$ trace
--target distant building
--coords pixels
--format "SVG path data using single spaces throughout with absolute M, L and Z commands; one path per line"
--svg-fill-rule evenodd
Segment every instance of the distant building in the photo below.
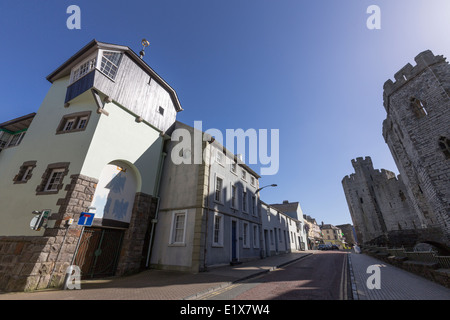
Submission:
M 303 215 L 306 226 L 308 238 L 308 248 L 312 250 L 317 249 L 318 245 L 323 243 L 323 239 L 320 227 L 317 223 L 315 219 L 307 215 Z
M 263 255 L 265 257 L 294 251 L 305 250 L 304 246 L 302 246 L 303 236 L 302 223 L 283 212 L 261 201 L 261 216 L 263 232 L 262 235 L 263 244 L 262 248 L 264 248 Z
M 337 245 L 340 249 L 343 249 L 345 244 L 343 235 L 341 230 L 337 227 L 330 224 L 322 224 L 321 227 L 320 226 L 323 236 L 323 240 L 325 244 L 333 245 Z
M 299 202 L 289 202 L 288 200 L 284 200 L 282 204 L 271 204 L 270 206 L 278 210 L 283 212 L 294 219 L 297 220 L 300 225 L 301 234 L 300 241 L 300 246 L 301 250 L 305 250 L 309 248 L 307 248 L 307 233 L 306 226 L 305 222 L 303 218 L 303 213 L 301 208 Z

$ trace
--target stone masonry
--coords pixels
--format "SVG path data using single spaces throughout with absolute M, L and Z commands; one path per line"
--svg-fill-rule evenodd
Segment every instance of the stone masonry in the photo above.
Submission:
M 50 287 L 56 287 L 61 285 L 64 279 L 66 269 L 71 263 L 82 228 L 74 224 L 69 226 L 67 221 L 73 217 L 76 222 L 80 213 L 88 210 L 97 184 L 97 180 L 81 175 L 72 175 L 70 183 L 65 186 L 66 196 L 58 200 L 59 209 L 57 213 L 53 213 L 49 218 L 49 226 L 54 225 L 46 229 L 43 236 L 18 236 L 0 237 L 0 289 L 6 291 L 28 291 Z
M 395 74 L 395 82 L 388 80 L 384 85 L 384 106 L 387 112 L 387 116 L 383 123 L 383 136 L 390 149 L 408 193 L 414 210 L 420 220 L 422 227 L 439 229 L 442 233 L 441 241 L 448 246 L 450 242 L 450 159 L 449 155 L 450 121 L 450 66 L 443 56 L 436 56 L 429 50 L 421 53 L 415 57 L 416 67 L 408 64 Z
M 418 217 L 414 213 L 406 188 L 400 177 L 397 178 L 393 172 L 383 169 L 379 170 L 375 170 L 370 157 L 360 158 L 351 161 L 356 173 L 346 176 L 342 181 L 345 194 L 357 235 L 358 241 L 365 243 L 396 230 L 409 230 L 418 228 L 420 225 Z

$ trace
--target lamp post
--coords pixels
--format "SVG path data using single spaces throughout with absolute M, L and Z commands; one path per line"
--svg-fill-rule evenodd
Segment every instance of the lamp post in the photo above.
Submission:
M 267 187 L 277 187 L 277 184 L 270 184 L 272 185 L 268 185 L 260 188 L 255 191 L 255 194 L 262 190 L 263 189 Z

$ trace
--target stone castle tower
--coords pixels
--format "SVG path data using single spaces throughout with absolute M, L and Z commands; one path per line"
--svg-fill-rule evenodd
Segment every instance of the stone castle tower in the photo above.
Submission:
M 443 56 L 436 56 L 429 50 L 421 53 L 415 57 L 416 66 L 408 64 L 395 74 L 395 82 L 388 80 L 384 85 L 384 106 L 387 112 L 387 116 L 383 123 L 383 136 L 390 149 L 408 193 L 413 209 L 419 220 L 421 228 L 433 229 L 435 238 L 448 245 L 450 241 L 450 98 L 450 65 Z
M 383 240 L 392 232 L 404 230 L 415 230 L 420 224 L 419 220 L 413 209 L 405 187 L 400 177 L 397 178 L 393 172 L 384 169 L 378 170 L 374 169 L 372 161 L 370 157 L 353 159 L 352 163 L 355 173 L 345 177 L 342 182 L 346 198 L 357 235 L 358 241 L 365 243 L 379 239 Z

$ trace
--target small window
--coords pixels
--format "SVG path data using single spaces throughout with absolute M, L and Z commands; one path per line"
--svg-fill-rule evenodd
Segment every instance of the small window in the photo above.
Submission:
M 221 150 L 217 150 L 216 153 L 216 162 L 222 165 L 223 165 L 223 157 L 224 155 L 222 151 Z
M 243 212 L 247 212 L 247 193 L 244 189 L 242 195 L 243 196 L 242 207 Z
M 9 141 L 11 137 L 11 134 L 7 132 L 3 131 L 0 131 L 0 149 L 1 149 L 5 148 L 8 144 Z
M 253 247 L 255 248 L 259 248 L 259 230 L 258 225 L 254 225 L 253 228 Z
M 220 202 L 222 202 L 222 196 L 223 180 L 222 178 L 216 177 L 216 181 L 215 196 L 215 201 Z
M 70 83 L 74 83 L 75 82 L 87 74 L 91 71 L 95 69 L 96 65 L 96 56 L 92 57 L 89 57 L 87 61 L 83 62 L 79 66 L 72 70 L 71 75 Z
M 218 214 L 215 214 L 214 219 L 214 224 L 213 241 L 213 245 L 220 246 L 224 245 L 223 244 L 223 219 L 222 215 Z
M 88 119 L 87 115 L 79 118 L 78 123 L 76 129 L 84 129 L 86 126 Z
M 73 129 L 74 129 L 74 125 L 76 120 L 76 118 L 70 118 L 72 119 L 67 119 L 64 126 L 63 131 L 69 131 Z
M 164 115 L 164 108 L 160 106 L 159 106 L 158 110 L 159 114 Z
M 231 207 L 235 209 L 237 209 L 237 187 L 234 185 L 232 185 L 231 188 Z
M 252 213 L 255 217 L 257 214 L 256 208 L 257 208 L 256 196 L 253 195 L 252 198 Z
M 251 176 L 250 178 L 250 182 L 252 186 L 255 186 L 255 181 L 256 181 L 255 177 Z
M 58 193 L 62 189 L 64 177 L 68 174 L 69 170 L 68 169 L 70 163 L 66 162 L 62 163 L 55 163 L 48 165 L 42 177 L 41 183 L 36 189 L 36 195 L 54 194 Z
M 58 190 L 58 186 L 62 183 L 62 180 L 64 176 L 64 169 L 60 168 L 62 169 L 53 169 L 51 172 L 50 176 L 44 189 L 44 191 L 56 191 Z
M 122 56 L 122 53 L 117 52 L 105 51 L 104 51 L 102 56 L 100 68 L 100 71 L 113 80 L 115 79 L 118 69 L 119 68 Z
M 249 224 L 245 222 L 243 224 L 243 246 L 244 248 L 248 248 L 249 246 Z
M 14 184 L 18 184 L 25 183 L 31 178 L 33 169 L 36 167 L 36 161 L 28 161 L 23 163 L 19 170 L 18 174 L 14 177 L 13 182 L 14 180 Z
M 441 136 L 439 139 L 439 143 L 438 143 L 440 148 L 444 154 L 446 158 L 446 159 L 450 159 L 450 140 L 445 137 Z
M 426 106 L 425 102 L 415 98 L 411 98 L 410 100 L 412 108 L 417 117 L 421 118 L 422 117 L 428 115 L 428 113 L 425 107 L 427 107 Z
M 12 147 L 16 146 L 20 144 L 26 132 L 24 131 L 19 133 L 13 134 L 12 134 L 10 139 L 7 145 L 7 147 Z
M 233 163 L 231 163 L 230 171 L 235 174 L 237 173 L 237 165 L 234 161 Z
M 63 116 L 57 129 L 56 134 L 61 134 L 66 133 L 84 131 L 86 128 L 91 114 L 91 110 L 86 112 L 82 112 L 70 114 Z
M 184 243 L 185 239 L 185 227 L 186 213 L 184 212 L 176 212 L 178 213 L 174 213 L 173 220 L 173 224 L 172 235 L 171 244 L 179 244 Z
M 241 178 L 244 180 L 246 180 L 246 174 L 247 174 L 245 170 L 242 170 L 241 174 Z

